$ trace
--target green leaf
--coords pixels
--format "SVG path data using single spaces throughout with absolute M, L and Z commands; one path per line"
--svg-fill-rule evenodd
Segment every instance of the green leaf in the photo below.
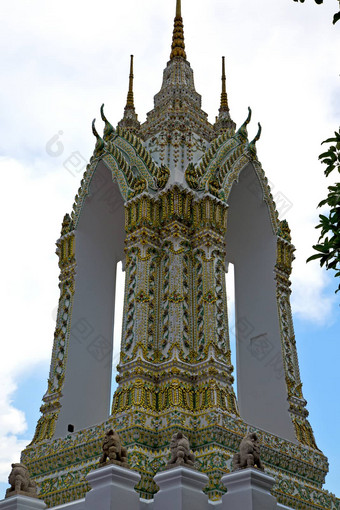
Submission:
M 334 24 L 338 21 L 340 20 L 340 11 L 336 13 L 335 12 L 333 19 L 333 24 Z
M 323 152 L 325 153 L 320 154 L 318 158 L 319 159 L 323 159 L 327 157 L 328 157 L 328 152 Z
M 309 262 L 316 259 L 321 257 L 323 255 L 319 254 L 315 254 L 311 256 L 307 259 L 307 262 Z
M 321 244 L 318 244 L 313 246 L 314 249 L 321 252 L 322 253 L 326 253 L 328 250 L 327 245 L 325 246 Z
M 324 172 L 326 176 L 327 178 L 329 174 L 336 168 L 335 165 L 329 165 L 327 169 Z
M 337 138 L 330 138 L 328 139 L 323 141 L 321 144 L 333 142 L 336 142 L 337 140 Z
M 322 163 L 329 165 L 332 165 L 333 161 L 331 158 L 327 157 L 326 159 L 323 159 Z
M 340 182 L 328 187 L 328 196 L 319 202 L 318 207 L 328 206 L 329 210 L 328 215 L 322 214 L 319 215 L 319 223 L 315 228 L 321 230 L 320 236 L 318 240 L 318 244 L 312 246 L 317 253 L 308 258 L 307 262 L 312 260 L 319 259 L 319 263 L 321 267 L 325 266 L 326 270 L 334 270 L 336 279 L 340 277 Z M 326 152 L 320 154 L 319 159 L 321 163 L 326 165 L 324 172 L 326 178 L 336 168 L 340 174 L 340 129 L 339 132 L 334 132 L 336 138 L 329 138 L 321 143 L 336 143 L 336 145 L 331 145 Z M 340 285 L 338 285 L 336 292 L 340 291 Z
M 329 222 L 328 216 L 327 218 L 325 215 L 319 215 L 320 220 L 324 220 L 325 222 Z

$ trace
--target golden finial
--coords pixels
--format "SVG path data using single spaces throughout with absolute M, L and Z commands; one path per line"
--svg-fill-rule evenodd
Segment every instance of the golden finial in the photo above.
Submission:
M 186 59 L 186 56 L 184 39 L 183 20 L 181 14 L 181 0 L 177 0 L 176 7 L 176 15 L 174 21 L 174 26 L 172 43 L 170 59 L 177 57 L 181 57 Z
M 134 103 L 133 84 L 133 77 L 134 79 L 133 70 L 133 55 L 131 55 L 130 58 L 130 67 L 129 84 L 129 88 L 127 96 L 127 99 L 126 108 L 134 109 Z
M 228 101 L 227 97 L 226 88 L 226 82 L 225 63 L 225 58 L 223 55 L 222 60 L 222 85 L 221 100 L 219 112 L 225 111 L 229 111 Z

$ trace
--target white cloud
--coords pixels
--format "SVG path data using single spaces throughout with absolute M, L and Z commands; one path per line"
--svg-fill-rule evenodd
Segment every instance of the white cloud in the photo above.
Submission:
M 61 194 L 60 175 L 54 172 L 48 173 L 39 178 L 34 173 L 35 169 L 11 159 L 0 159 L 3 191 L 1 203 L 1 211 L 3 219 L 2 232 L 5 249 L 1 250 L 0 261 L 3 269 L 2 282 L 4 291 L 1 297 L 2 308 L 5 312 L 2 322 L 2 335 L 7 340 L 2 342 L 2 356 L 0 362 L 1 369 L 21 371 L 30 365 L 49 357 L 54 326 L 52 319 L 52 311 L 58 299 L 58 270 L 54 244 L 60 230 L 60 223 L 63 215 L 62 210 L 65 199 Z
M 15 384 L 11 380 L 6 373 L 1 375 L 1 382 L 2 392 L 0 396 L 0 414 L 1 418 L 0 423 L 0 436 L 5 435 L 9 433 L 16 434 L 20 434 L 26 431 L 27 426 L 24 415 L 21 411 L 14 408 L 8 398 L 9 394 L 10 395 L 17 389 Z
M 27 440 L 18 439 L 17 435 L 24 433 L 27 429 L 27 424 L 23 412 L 15 408 L 10 400 L 10 395 L 16 390 L 16 386 L 8 373 L 2 372 L 0 375 L 0 385 L 2 389 L 0 396 L 0 482 L 7 482 L 7 478 L 10 470 L 10 466 L 12 462 L 18 462 L 20 458 L 20 454 L 22 450 L 27 444 Z
M 316 243 L 320 232 L 314 228 L 318 220 L 314 217 L 313 219 L 307 217 L 303 223 L 296 223 L 295 228 L 295 236 L 294 243 L 296 247 L 296 259 L 293 263 L 292 290 L 292 307 L 296 315 L 305 320 L 321 325 L 325 325 L 330 323 L 337 304 L 337 299 L 334 293 L 336 285 L 336 282 L 331 274 L 327 273 L 325 269 L 320 268 L 318 260 L 306 263 L 307 258 L 315 253 L 311 246 Z

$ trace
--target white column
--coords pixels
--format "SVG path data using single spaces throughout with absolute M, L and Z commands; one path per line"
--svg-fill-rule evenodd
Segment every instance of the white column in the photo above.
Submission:
M 227 493 L 222 496 L 222 501 L 221 510 L 278 510 L 276 498 L 271 495 L 270 491 L 275 483 L 275 481 L 272 477 L 257 469 L 249 468 L 237 471 L 224 475 L 221 480 L 227 489 Z
M 159 486 L 160 490 L 154 496 L 154 510 L 208 510 L 208 496 L 202 492 L 203 488 L 208 485 L 209 480 L 207 475 L 194 470 L 183 467 L 177 467 L 157 474 L 154 478 L 155 483 Z
M 85 510 L 139 510 L 139 494 L 133 489 L 141 478 L 139 474 L 134 471 L 110 463 L 107 467 L 100 468 L 89 473 L 86 478 L 92 488 L 86 495 L 85 500 Z
M 3 510 L 42 510 L 46 509 L 46 504 L 41 500 L 37 498 L 21 495 L 14 495 L 0 501 L 0 509 Z

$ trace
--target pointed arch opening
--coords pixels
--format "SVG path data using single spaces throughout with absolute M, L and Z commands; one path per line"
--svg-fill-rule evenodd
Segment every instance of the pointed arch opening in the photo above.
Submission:
M 75 287 L 64 384 L 62 394 L 60 412 L 56 426 L 55 437 L 66 436 L 69 425 L 73 425 L 74 431 L 80 430 L 107 420 L 110 413 L 112 377 L 113 349 L 113 339 L 115 312 L 116 278 L 117 262 L 124 260 L 124 242 L 125 238 L 124 219 L 124 204 L 117 183 L 113 181 L 111 172 L 101 160 L 95 169 L 87 196 L 83 205 L 75 232 L 75 252 L 76 266 Z
M 237 394 L 237 376 L 236 353 L 236 343 L 235 320 L 235 292 L 234 269 L 234 265 L 229 260 L 226 264 L 226 270 L 225 277 L 227 300 L 228 321 L 229 333 L 229 338 L 231 354 L 231 361 L 234 368 L 233 376 L 234 378 L 233 387 L 236 396 Z
M 247 423 L 289 440 L 296 441 L 292 423 L 288 410 L 287 394 L 281 345 L 281 338 L 276 296 L 276 284 L 274 276 L 274 269 L 276 261 L 277 239 L 272 226 L 268 206 L 263 199 L 263 191 L 253 165 L 249 163 L 240 173 L 238 181 L 234 182 L 228 200 L 228 222 L 226 238 L 227 261 L 234 265 L 235 281 L 235 321 L 237 392 L 240 415 Z
M 112 370 L 112 378 L 111 387 L 110 406 L 112 402 L 114 393 L 118 386 L 116 381 L 117 371 L 117 366 L 119 362 L 121 345 L 123 316 L 124 302 L 125 278 L 125 269 L 122 261 L 117 263 L 116 274 L 115 297 L 114 325 L 113 332 L 113 347 Z

